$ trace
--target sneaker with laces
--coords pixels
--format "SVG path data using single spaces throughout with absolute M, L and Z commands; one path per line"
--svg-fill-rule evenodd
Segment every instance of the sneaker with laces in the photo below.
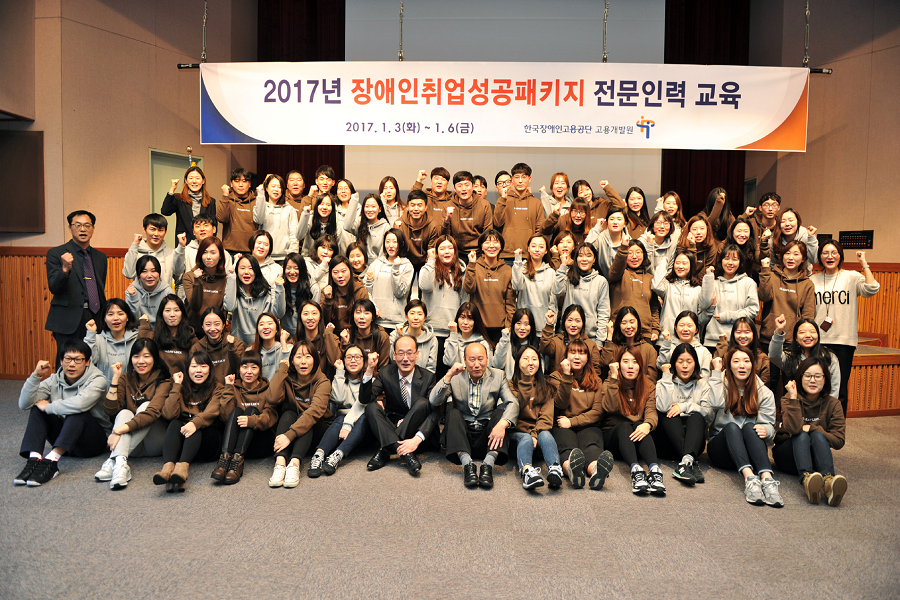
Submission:
M 582 489 L 585 484 L 585 462 L 586 460 L 582 449 L 576 448 L 571 451 L 569 458 L 569 476 L 572 484 L 575 489 Z
M 639 469 L 631 472 L 632 480 L 632 492 L 635 494 L 646 494 L 650 492 L 650 486 L 646 477 L 646 473 L 641 469 Z
M 276 464 L 273 471 L 272 475 L 268 482 L 268 486 L 272 488 L 280 487 L 284 484 L 286 467 L 285 465 Z
M 14 480 L 14 485 L 25 485 L 34 472 L 38 465 L 42 459 L 38 458 L 29 458 L 26 463 L 25 467 L 23 469 Z
M 613 457 L 610 451 L 604 450 L 599 456 L 596 462 L 594 474 L 590 477 L 589 484 L 590 489 L 597 491 L 603 487 L 607 478 L 613 467 L 614 462 Z
M 343 458 L 343 453 L 338 450 L 331 454 L 325 461 L 322 468 L 324 472 L 327 476 L 333 475 Z
M 309 478 L 317 478 L 321 476 L 323 471 L 324 456 L 317 453 L 312 457 L 309 468 L 307 474 Z
M 538 470 L 534 467 L 530 467 L 525 470 L 523 480 L 523 488 L 527 490 L 531 490 L 544 485 L 545 483 Z
M 562 486 L 563 478 L 563 473 L 561 465 L 555 464 L 548 468 L 548 484 L 550 489 L 558 489 Z
M 760 478 L 755 475 L 745 478 L 745 498 L 748 503 L 756 505 L 762 505 L 765 503 L 765 499 Z
M 803 487 L 808 499 L 811 504 L 819 504 L 820 498 L 824 485 L 824 479 L 821 474 L 817 472 L 809 473 L 808 472 L 804 474 L 802 482 Z
M 764 496 L 764 503 L 775 508 L 780 508 L 784 506 L 784 501 L 779 491 L 780 482 L 771 477 L 762 480 L 762 489 Z
M 698 460 L 694 459 L 692 466 L 692 473 L 695 479 L 696 483 L 705 483 L 705 477 L 702 471 Z
M 110 457 L 103 463 L 100 469 L 94 475 L 96 481 L 110 481 L 112 478 L 115 465 L 115 458 Z
M 292 464 L 287 465 L 285 472 L 283 484 L 283 487 L 287 489 L 291 489 L 298 486 L 300 479 L 300 464 Z
M 26 482 L 29 487 L 37 487 L 49 482 L 59 474 L 58 466 L 58 462 L 45 459 L 40 459 L 33 472 Z
M 115 490 L 124 489 L 132 477 L 130 465 L 128 463 L 126 459 L 122 461 L 117 461 L 113 471 L 110 483 L 110 489 Z
M 693 464 L 689 464 L 685 462 L 681 462 L 673 473 L 673 477 L 689 486 L 693 486 L 696 482 L 693 472 Z
M 649 489 L 651 494 L 657 496 L 666 496 L 666 488 L 663 482 L 663 475 L 661 471 L 657 470 L 654 470 L 649 472 Z

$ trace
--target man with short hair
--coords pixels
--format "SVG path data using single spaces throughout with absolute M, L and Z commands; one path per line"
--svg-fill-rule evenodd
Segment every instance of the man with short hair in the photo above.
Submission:
M 226 185 L 222 186 L 223 199 L 217 203 L 217 211 L 216 215 L 219 222 L 223 224 L 223 234 L 222 239 L 225 249 L 234 254 L 247 253 L 250 238 L 257 229 L 257 225 L 253 219 L 253 210 L 256 198 L 256 191 L 252 189 L 251 179 L 253 174 L 242 168 L 235 168 L 230 175 L 231 186 Z
M 406 258 L 410 260 L 416 274 L 426 262 L 428 250 L 434 247 L 436 241 L 440 234 L 441 224 L 437 224 L 429 217 L 429 199 L 425 192 L 418 190 L 414 190 L 409 193 L 407 200 L 407 206 L 394 226 L 402 232 L 405 238 L 407 250 Z
M 497 200 L 499 201 L 500 197 L 504 195 L 509 188 L 512 182 L 512 178 L 508 171 L 502 170 L 495 175 L 495 188 L 498 195 Z
M 427 194 L 430 215 L 430 219 L 434 222 L 439 231 L 442 226 L 445 216 L 445 210 L 451 203 L 451 197 L 452 193 L 448 189 L 448 185 L 450 181 L 450 173 L 445 167 L 436 167 L 431 170 L 431 188 L 423 189 L 423 185 L 427 175 L 427 170 L 420 170 L 418 176 L 416 183 L 412 186 L 411 191 L 423 191 Z
M 506 434 L 507 429 L 515 426 L 519 412 L 518 400 L 512 392 L 503 370 L 489 367 L 487 352 L 482 344 L 469 344 L 464 351 L 465 364 L 456 363 L 435 386 L 430 395 L 430 403 L 435 407 L 450 402 L 446 412 L 445 449 L 447 459 L 456 464 L 462 464 L 464 471 L 464 486 L 493 488 L 492 468 L 496 464 L 503 464 L 507 461 L 509 438 Z M 477 475 L 473 458 L 484 457 L 484 461 Z
M 474 179 L 469 171 L 460 171 L 453 175 L 453 181 L 455 193 L 451 199 L 451 203 L 445 210 L 445 217 L 442 227 L 442 235 L 450 235 L 456 239 L 460 255 L 468 255 L 469 251 L 479 250 L 478 240 L 482 233 L 491 228 L 492 224 L 492 206 L 482 197 L 474 194 Z
M 528 240 L 532 235 L 541 232 L 544 219 L 543 203 L 530 192 L 531 167 L 524 163 L 517 163 L 512 170 L 512 189 L 497 187 L 501 194 L 493 214 L 494 227 L 503 231 L 505 246 L 499 257 L 512 266 L 515 250 L 527 248 Z
M 336 196 L 331 191 L 336 182 L 336 174 L 332 167 L 328 165 L 322 165 L 316 170 L 314 185 L 310 187 L 309 193 L 302 201 L 302 205 L 297 211 L 302 214 L 304 208 L 307 206 L 313 207 L 318 196 L 322 194 L 330 195 L 334 203 Z
M 756 209 L 751 213 L 754 217 L 749 221 L 754 230 L 755 236 L 757 241 L 761 240 L 762 233 L 767 229 L 774 233 L 776 225 L 776 220 L 781 208 L 781 198 L 777 193 L 769 192 L 760 197 Z
M 107 380 L 99 368 L 91 364 L 91 349 L 82 340 L 69 340 L 62 347 L 62 366 L 52 375 L 49 361 L 40 360 L 23 386 L 19 398 L 19 409 L 30 410 L 28 422 L 20 449 L 20 455 L 28 460 L 25 467 L 14 480 L 14 485 L 40 486 L 50 481 L 58 475 L 58 461 L 63 454 L 79 457 L 95 457 L 107 450 L 106 442 L 112 428 L 102 406 L 102 397 L 107 389 Z M 44 458 L 42 454 L 46 441 L 52 445 L 52 449 Z
M 416 339 L 409 335 L 402 335 L 394 341 L 393 360 L 374 374 L 378 359 L 377 353 L 369 353 L 367 369 L 359 389 L 359 401 L 366 406 L 366 420 L 378 443 L 379 449 L 368 463 L 367 467 L 371 472 L 385 466 L 394 451 L 402 458 L 410 475 L 418 475 L 422 466 L 415 453 L 423 442 L 433 441 L 433 434 L 437 432 L 438 414 L 429 402 L 428 397 L 435 383 L 434 373 L 416 365 L 418 358 L 418 347 Z M 373 402 L 383 391 L 385 400 Z
M 485 178 L 481 175 L 475 175 L 473 181 L 473 190 L 475 195 L 480 197 L 486 200 L 487 192 L 487 182 Z
M 106 300 L 104 292 L 107 272 L 107 255 L 89 246 L 97 219 L 89 211 L 77 210 L 66 216 L 72 240 L 48 251 L 46 261 L 48 288 L 53 295 L 44 328 L 52 333 L 57 345 L 56 366 L 60 365 L 63 345 L 70 340 L 82 340 L 86 333 L 86 323 L 91 320 L 99 322 Z
M 303 194 L 305 187 L 305 182 L 300 172 L 296 170 L 291 170 L 286 177 L 286 185 L 285 198 L 289 204 L 297 210 L 299 215 L 307 203 L 305 202 L 306 198 Z
M 185 267 L 184 252 L 179 252 L 167 247 L 164 239 L 167 231 L 168 222 L 162 214 L 152 213 L 145 216 L 142 225 L 144 234 L 135 234 L 133 242 L 124 258 L 122 274 L 127 278 L 132 280 L 136 278 L 136 264 L 140 257 L 146 255 L 151 255 L 156 257 L 161 266 L 160 281 L 164 286 L 172 287 L 173 283 L 180 283 Z M 183 248 L 182 243 L 186 243 L 186 234 L 179 234 L 179 248 Z

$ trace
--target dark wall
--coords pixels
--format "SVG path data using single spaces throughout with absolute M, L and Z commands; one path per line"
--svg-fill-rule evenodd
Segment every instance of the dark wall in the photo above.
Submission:
M 265 0 L 258 3 L 258 62 L 288 61 L 293 62 L 320 61 L 343 61 L 345 57 L 345 19 L 346 9 L 344 0 Z M 257 150 L 257 169 L 261 180 L 268 173 L 284 174 L 293 169 L 299 170 L 303 176 L 308 190 L 313 183 L 315 170 L 322 164 L 332 165 L 339 178 L 344 175 L 344 146 L 289 145 L 258 145 Z
M 667 0 L 666 5 L 665 64 L 680 64 L 749 65 L 750 0 Z M 726 189 L 735 215 L 742 213 L 745 170 L 745 152 L 712 150 L 664 150 L 662 154 L 662 172 L 661 179 L 663 191 L 673 190 L 679 193 L 684 203 L 684 213 L 691 216 L 703 209 L 710 189 L 721 186 Z

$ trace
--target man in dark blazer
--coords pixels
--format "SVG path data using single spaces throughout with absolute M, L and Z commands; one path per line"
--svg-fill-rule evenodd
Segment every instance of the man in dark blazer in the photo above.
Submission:
M 487 363 L 487 351 L 482 344 L 469 344 L 464 351 L 465 364 L 456 363 L 431 391 L 430 402 L 435 408 L 450 401 L 446 412 L 445 441 L 445 451 L 447 459 L 456 464 L 462 464 L 464 469 L 464 486 L 493 488 L 492 471 L 494 464 L 504 464 L 508 457 L 509 438 L 506 434 L 507 429 L 515 426 L 519 412 L 518 398 L 513 394 L 503 370 L 489 367 Z M 477 476 L 473 458 L 484 457 L 484 461 Z
M 56 366 L 60 365 L 62 348 L 68 340 L 83 340 L 86 333 L 86 323 L 93 318 L 98 323 L 106 301 L 104 291 L 107 272 L 107 256 L 89 245 L 93 235 L 96 218 L 92 213 L 82 210 L 76 210 L 67 216 L 71 239 L 68 243 L 48 250 L 46 262 L 48 285 L 52 298 L 44 329 L 51 331 L 57 345 Z
M 379 449 L 366 466 L 371 471 L 379 469 L 385 465 L 394 451 L 403 459 L 410 474 L 417 475 L 421 469 L 421 464 L 415 453 L 422 443 L 433 437 L 437 430 L 438 414 L 427 400 L 435 382 L 435 374 L 416 365 L 418 350 L 416 338 L 408 335 L 402 335 L 394 341 L 393 360 L 373 375 L 378 359 L 377 353 L 369 353 L 368 366 L 359 389 L 359 401 L 366 406 L 366 420 L 378 442 Z M 381 401 L 375 401 L 383 391 L 385 398 Z

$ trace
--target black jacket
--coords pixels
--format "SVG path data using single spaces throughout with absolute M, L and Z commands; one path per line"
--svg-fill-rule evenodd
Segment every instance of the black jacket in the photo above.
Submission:
M 83 312 L 84 304 L 88 301 L 81 262 L 78 253 L 81 248 L 71 239 L 65 244 L 50 249 L 47 255 L 46 264 L 48 287 L 53 296 L 50 305 L 45 326 L 46 330 L 65 335 L 73 334 L 79 326 Z M 104 291 L 107 273 L 107 256 L 94 248 L 89 248 L 96 278 L 101 311 L 106 302 Z M 74 259 L 72 268 L 67 276 L 63 271 L 61 256 L 67 252 L 71 253 Z
M 389 418 L 394 421 L 404 418 L 410 409 L 402 399 L 399 382 L 399 368 L 393 361 L 380 369 L 374 378 L 361 384 L 359 390 L 359 401 L 363 404 L 367 404 L 378 399 L 379 395 L 384 391 L 384 409 Z M 434 373 L 416 365 L 412 377 L 410 405 L 415 404 L 419 400 L 427 401 L 436 381 Z M 428 439 L 436 430 L 439 417 L 437 410 L 432 410 L 431 414 L 421 427 L 422 434 Z
M 187 239 L 188 244 L 194 239 L 193 230 L 193 220 L 192 205 L 186 203 L 181 200 L 180 196 L 169 193 L 166 196 L 160 210 L 161 214 L 167 216 L 176 215 L 176 236 L 185 232 Z M 199 214 L 207 216 L 216 224 L 216 202 L 214 198 L 206 208 L 201 206 Z

